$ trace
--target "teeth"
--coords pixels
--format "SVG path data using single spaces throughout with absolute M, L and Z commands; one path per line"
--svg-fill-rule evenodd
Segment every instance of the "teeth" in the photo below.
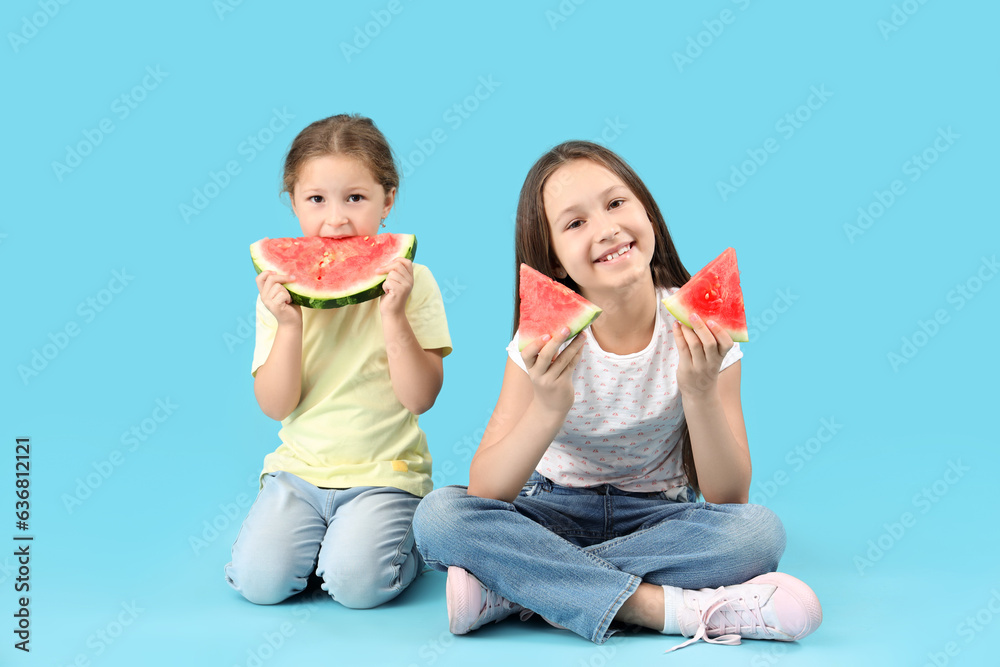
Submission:
M 609 254 L 605 256 L 604 261 L 610 261 L 615 258 L 620 256 L 628 252 L 631 246 L 629 244 L 618 251 L 619 252 Z

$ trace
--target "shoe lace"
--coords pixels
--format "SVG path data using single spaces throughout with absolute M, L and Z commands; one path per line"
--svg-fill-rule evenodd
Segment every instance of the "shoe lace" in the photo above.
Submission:
M 484 587 L 485 593 L 483 604 L 480 613 L 480 618 L 496 622 L 504 618 L 515 610 L 521 607 L 491 590 Z
M 700 622 L 696 632 L 690 639 L 667 650 L 668 653 L 687 646 L 700 640 L 704 640 L 708 643 L 726 645 L 740 645 L 741 635 L 745 630 L 750 634 L 762 629 L 764 634 L 771 635 L 773 629 L 765 624 L 762 615 L 759 595 L 755 594 L 748 599 L 742 596 L 734 597 L 721 586 L 708 601 L 703 611 L 699 604 Z M 709 631 L 718 636 L 708 637 Z M 709 623 L 711 618 L 714 623 Z

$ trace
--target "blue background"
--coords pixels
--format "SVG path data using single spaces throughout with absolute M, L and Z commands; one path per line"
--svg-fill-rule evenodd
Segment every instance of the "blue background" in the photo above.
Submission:
M 597 645 L 539 623 L 510 621 L 459 639 L 447 634 L 443 575 L 426 574 L 395 602 L 373 611 L 349 611 L 321 597 L 256 608 L 228 588 L 221 572 L 278 429 L 255 405 L 249 371 L 255 289 L 247 245 L 263 236 L 298 235 L 296 219 L 278 194 L 284 153 L 295 134 L 310 122 L 338 112 L 359 112 L 374 118 L 408 166 L 388 231 L 413 232 L 444 293 L 454 347 L 438 403 L 420 422 L 430 436 L 437 485 L 466 482 L 469 459 L 498 393 L 513 305 L 513 211 L 526 170 L 545 149 L 570 137 L 601 140 L 632 163 L 658 199 L 686 266 L 694 272 L 728 245 L 737 248 L 754 342 L 744 345 L 743 400 L 754 463 L 753 499 L 778 511 L 790 536 L 781 568 L 811 584 L 824 604 L 825 622 L 815 635 L 793 645 L 746 641 L 739 649 L 697 645 L 667 659 L 693 665 L 993 664 L 1000 631 L 1000 573 L 992 477 L 998 468 L 994 336 L 998 326 L 997 234 L 997 4 L 985 2 L 765 2 L 647 3 L 588 0 L 484 4 L 370 0 L 348 3 L 95 3 L 15 0 L 2 8 L 5 154 L 0 252 L 5 272 L 3 459 L 0 541 L 0 663 L 14 665 L 294 665 L 307 659 L 385 665 L 507 664 L 527 658 L 542 664 L 651 664 L 679 640 L 649 633 Z M 31 534 L 31 654 L 14 650 L 14 535 Z M 31 437 L 31 520 L 26 534 L 14 529 L 14 438 Z M 874 216 L 856 230 L 860 206 Z M 914 171 L 914 155 L 934 162 Z

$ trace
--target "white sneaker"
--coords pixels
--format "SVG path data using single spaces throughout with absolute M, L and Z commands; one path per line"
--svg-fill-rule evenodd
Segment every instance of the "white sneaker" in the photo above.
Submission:
M 527 621 L 535 615 L 535 612 L 527 609 L 522 609 L 519 616 L 521 622 Z M 543 616 L 539 615 L 539 617 L 551 626 L 557 629 L 564 630 L 568 630 L 563 626 L 559 625 L 549 620 Z
M 743 584 L 712 589 L 682 590 L 683 604 L 678 607 L 677 618 L 681 634 L 692 638 L 668 650 L 673 651 L 703 639 L 710 644 L 740 645 L 741 638 L 795 641 L 812 633 L 822 623 L 822 610 L 816 594 L 803 582 L 785 573 L 768 573 L 754 578 Z
M 506 599 L 482 585 L 480 581 L 465 569 L 452 565 L 448 570 L 446 589 L 446 597 L 450 631 L 457 635 L 465 634 L 490 622 L 497 622 L 524 608 Z

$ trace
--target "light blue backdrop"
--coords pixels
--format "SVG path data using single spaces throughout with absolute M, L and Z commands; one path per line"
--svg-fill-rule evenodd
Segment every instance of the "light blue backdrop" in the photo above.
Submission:
M 745 346 L 743 397 L 754 462 L 753 496 L 783 517 L 790 540 L 781 568 L 811 583 L 824 604 L 826 622 L 814 636 L 793 646 L 750 642 L 739 648 L 695 646 L 670 659 L 710 665 L 989 664 L 1000 632 L 1000 572 L 992 479 L 1000 461 L 996 428 L 997 234 L 999 9 L 992 2 L 854 1 L 824 4 L 749 0 L 656 3 L 559 0 L 538 3 L 296 2 L 65 3 L 61 0 L 16 0 L 3 6 L 4 204 L 0 243 L 5 279 L 3 451 L 7 472 L 0 476 L 0 637 L 4 665 L 292 665 L 311 658 L 337 664 L 507 664 L 527 657 L 551 664 L 653 664 L 675 640 L 641 634 L 598 647 L 540 624 L 507 623 L 458 640 L 447 633 L 442 576 L 427 574 L 395 603 L 371 612 L 350 612 L 325 599 L 254 608 L 226 587 L 221 568 L 255 490 L 261 458 L 276 445 L 276 426 L 257 409 L 251 390 L 253 275 L 247 245 L 263 236 L 298 235 L 296 220 L 278 194 L 283 152 L 301 127 L 335 112 L 360 112 L 375 119 L 402 159 L 403 185 L 388 228 L 419 236 L 419 261 L 431 267 L 444 293 L 454 345 L 441 398 L 421 422 L 430 437 L 437 485 L 466 482 L 468 463 L 499 389 L 511 319 L 513 213 L 521 180 L 537 156 L 570 137 L 600 140 L 629 160 L 657 196 L 688 269 L 694 271 L 729 245 L 737 248 L 753 341 Z M 30 549 L 30 654 L 14 649 L 19 596 L 15 536 L 34 536 Z M 30 517 L 27 531 L 15 528 L 15 439 L 30 437 Z

